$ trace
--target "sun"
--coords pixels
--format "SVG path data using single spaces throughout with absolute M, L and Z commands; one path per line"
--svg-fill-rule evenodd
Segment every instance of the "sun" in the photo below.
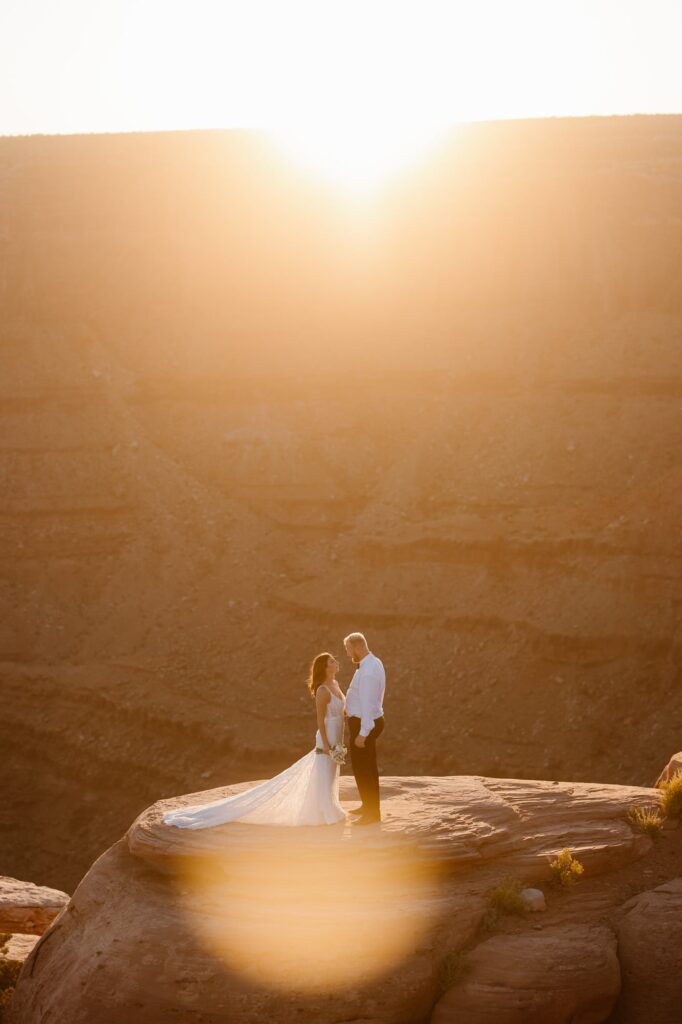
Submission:
M 325 181 L 350 196 L 359 198 L 371 196 L 385 183 L 427 156 L 446 131 L 447 125 L 424 117 L 412 123 L 406 120 L 398 125 L 385 118 L 355 116 L 346 120 L 307 122 L 292 122 L 264 128 L 264 134 L 284 156 L 304 171 Z

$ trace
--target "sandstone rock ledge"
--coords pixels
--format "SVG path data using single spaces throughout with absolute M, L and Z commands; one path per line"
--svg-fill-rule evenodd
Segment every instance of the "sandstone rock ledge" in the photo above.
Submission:
M 225 787 L 155 804 L 136 819 L 125 836 L 97 859 L 66 907 L 27 958 L 9 1017 L 12 1024 L 49 1020 L 51 1024 L 159 1024 L 171 1021 L 289 1024 L 293 1021 L 417 1024 L 431 1020 L 440 1024 L 607 1022 L 622 988 L 616 934 L 601 922 L 611 899 L 607 891 L 585 900 L 577 919 L 543 929 L 535 914 L 521 935 L 480 933 L 488 889 L 504 874 L 539 882 L 548 877 L 550 857 L 568 846 L 585 865 L 585 877 L 610 874 L 648 853 L 652 841 L 632 831 L 625 817 L 630 807 L 655 803 L 656 790 L 622 786 L 471 777 L 390 777 L 382 780 L 384 823 L 361 831 L 344 824 L 317 828 L 287 829 L 232 824 L 208 830 L 182 830 L 163 825 L 162 814 L 172 806 L 204 802 L 244 789 L 245 785 Z M 463 985 L 445 989 L 443 967 L 466 946 L 473 970 Z M 357 800 L 352 779 L 342 778 L 341 800 Z M 576 951 L 562 960 L 560 949 Z
M 33 935 L 41 935 L 53 920 L 67 904 L 69 900 L 68 894 L 58 890 L 5 876 L 0 876 L 0 932 Z

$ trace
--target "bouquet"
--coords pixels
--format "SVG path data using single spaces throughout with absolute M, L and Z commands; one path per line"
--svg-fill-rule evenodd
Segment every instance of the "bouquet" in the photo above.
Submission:
M 328 754 L 335 763 L 341 766 L 346 763 L 347 749 L 341 742 L 331 747 Z M 327 753 L 323 748 L 315 746 L 315 752 L 320 755 Z
M 340 743 L 331 748 L 330 756 L 335 763 L 339 765 L 344 765 L 346 761 L 347 749 L 342 743 Z

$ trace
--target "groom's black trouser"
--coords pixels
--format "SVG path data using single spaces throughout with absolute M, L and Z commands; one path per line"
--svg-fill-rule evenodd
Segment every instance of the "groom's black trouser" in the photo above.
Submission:
M 357 747 L 354 742 L 360 731 L 361 725 L 361 717 L 349 716 L 350 747 L 351 763 L 363 808 L 363 814 L 380 817 L 380 802 L 379 779 L 376 756 L 376 741 L 383 731 L 384 727 L 384 717 L 375 719 L 375 724 L 365 741 L 364 748 Z

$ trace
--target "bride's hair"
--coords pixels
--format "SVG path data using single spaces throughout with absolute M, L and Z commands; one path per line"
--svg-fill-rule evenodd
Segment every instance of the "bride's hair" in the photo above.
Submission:
M 311 663 L 309 675 L 307 683 L 311 696 L 315 698 L 317 690 L 321 684 L 325 682 L 326 678 L 326 672 L 329 658 L 333 656 L 327 652 L 322 652 L 315 657 Z

